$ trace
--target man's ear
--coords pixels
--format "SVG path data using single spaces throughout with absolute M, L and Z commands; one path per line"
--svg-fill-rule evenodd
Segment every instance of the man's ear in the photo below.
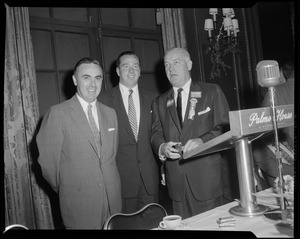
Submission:
M 75 77 L 75 75 L 72 76 L 72 77 L 74 85 L 77 86 L 77 81 Z
M 192 63 L 191 59 L 188 63 L 188 70 L 190 71 L 192 68 Z
M 116 69 L 117 76 L 118 75 L 120 78 L 120 71 L 118 66 Z

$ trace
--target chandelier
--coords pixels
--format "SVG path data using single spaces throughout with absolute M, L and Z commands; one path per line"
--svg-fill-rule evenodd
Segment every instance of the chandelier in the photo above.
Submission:
M 210 58 L 213 65 L 210 75 L 210 79 L 217 77 L 221 78 L 221 74 L 222 70 L 227 76 L 226 68 L 228 69 L 232 68 L 223 61 L 224 57 L 229 53 L 238 53 L 238 39 L 237 35 L 239 31 L 238 21 L 237 19 L 233 19 L 235 15 L 233 8 L 222 8 L 222 16 L 218 12 L 218 8 L 209 8 L 209 14 L 212 15 L 212 19 L 205 19 L 204 30 L 208 31 L 208 47 L 205 53 L 206 54 L 210 53 Z

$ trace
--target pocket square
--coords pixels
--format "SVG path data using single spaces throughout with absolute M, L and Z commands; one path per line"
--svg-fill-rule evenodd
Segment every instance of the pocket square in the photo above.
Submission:
M 116 129 L 114 128 L 108 128 L 109 133 L 110 131 L 114 131 Z
M 201 111 L 198 112 L 198 115 L 204 114 L 210 111 L 210 107 L 207 107 L 205 110 Z

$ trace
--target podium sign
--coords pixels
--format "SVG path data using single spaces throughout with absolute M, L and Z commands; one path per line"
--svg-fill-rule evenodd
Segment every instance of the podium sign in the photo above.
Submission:
M 230 127 L 232 136 L 243 136 L 261 132 L 273 130 L 272 113 L 270 107 L 266 107 L 262 108 L 257 108 L 244 110 L 234 111 L 229 111 Z M 277 127 L 281 128 L 294 125 L 294 105 L 283 105 L 275 107 L 277 119 Z
M 258 133 L 262 134 L 268 131 L 271 132 L 273 128 L 272 112 L 270 107 L 266 107 L 262 108 L 258 108 L 243 110 L 229 112 L 230 127 L 230 131 L 227 132 L 183 154 L 183 160 L 187 159 L 191 157 L 195 157 L 235 147 L 236 160 L 239 183 L 240 196 L 239 205 L 233 208 L 231 208 L 229 212 L 235 215 L 251 217 L 263 214 L 267 209 L 265 206 L 256 204 L 256 199 L 253 195 L 255 191 L 253 159 L 252 152 L 251 141 L 257 138 Z M 284 105 L 275 107 L 277 128 L 281 128 L 295 125 L 294 124 L 294 104 L 290 105 Z
M 271 107 L 264 107 L 262 108 L 256 108 L 244 110 L 234 111 L 229 111 L 230 127 L 230 131 L 227 132 L 183 154 L 183 159 L 199 156 L 232 148 L 237 140 L 247 136 L 248 138 L 252 137 L 256 137 L 258 133 L 267 133 L 273 130 L 273 125 L 271 111 Z M 282 128 L 294 125 L 294 105 L 284 105 L 276 107 L 277 123 L 277 128 Z

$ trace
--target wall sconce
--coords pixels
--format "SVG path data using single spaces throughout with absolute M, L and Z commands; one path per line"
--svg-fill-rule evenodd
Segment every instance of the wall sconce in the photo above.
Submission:
M 156 23 L 157 25 L 161 25 L 162 23 L 162 13 L 160 8 L 157 8 L 156 11 Z
M 208 48 L 205 53 L 207 54 L 210 53 L 211 63 L 212 61 L 213 65 L 210 75 L 210 79 L 217 77 L 221 78 L 221 71 L 222 69 L 227 76 L 226 68 L 230 69 L 231 67 L 224 62 L 224 56 L 231 52 L 234 53 L 238 53 L 238 39 L 237 35 L 239 31 L 238 21 L 237 19 L 233 19 L 235 15 L 233 8 L 222 8 L 222 17 L 218 12 L 218 8 L 209 8 L 209 13 L 214 18 L 210 19 L 206 19 L 204 25 L 204 30 L 208 31 Z

